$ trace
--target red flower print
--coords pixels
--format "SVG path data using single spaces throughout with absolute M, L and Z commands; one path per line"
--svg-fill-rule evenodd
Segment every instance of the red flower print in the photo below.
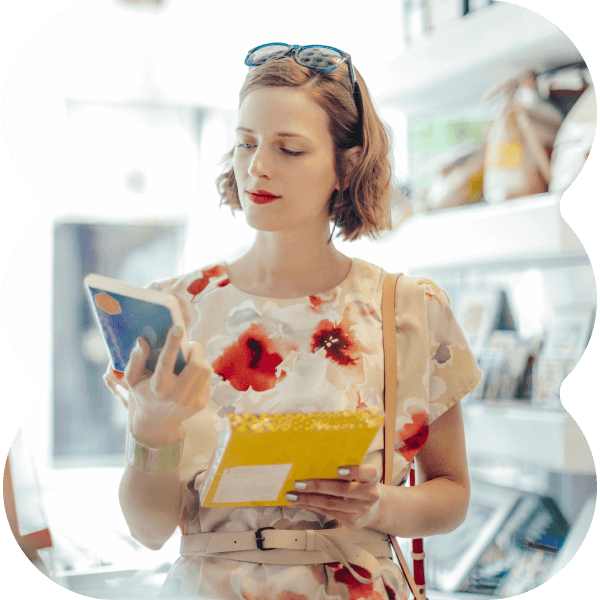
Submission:
M 194 302 L 196 295 L 200 294 L 208 285 L 211 278 L 222 276 L 225 272 L 225 267 L 218 265 L 203 271 L 202 272 L 202 277 L 193 281 L 187 289 L 188 292 L 194 296 L 190 302 Z
M 359 348 L 350 329 L 350 326 L 341 321 L 337 326 L 328 320 L 322 320 L 319 324 L 316 331 L 312 334 L 311 351 L 315 353 L 322 348 L 326 348 L 326 358 L 330 359 L 342 366 L 355 366 L 359 358 Z
M 299 348 L 294 344 L 288 343 L 270 338 L 265 328 L 257 324 L 251 324 L 248 330 L 241 335 L 238 340 L 228 347 L 224 351 L 212 364 L 215 373 L 239 391 L 247 391 L 250 387 L 256 391 L 263 391 L 273 389 L 278 381 L 285 377 L 285 371 L 278 377 L 276 373 L 278 367 L 284 360 L 283 354 Z
M 361 399 L 360 392 L 358 392 L 359 401 L 358 399 L 358 401 L 356 410 L 362 410 L 360 409 L 368 408 L 367 404 Z
M 418 285 L 426 285 L 433 289 L 434 293 L 426 292 L 425 291 L 425 295 L 438 303 L 441 308 L 443 304 L 442 298 L 449 303 L 448 297 L 444 289 L 440 287 L 434 282 L 426 278 L 422 278 L 416 281 Z
M 310 311 L 311 310 L 316 313 L 323 313 L 325 309 L 327 304 L 334 302 L 337 297 L 337 293 L 333 291 L 331 297 L 324 299 L 322 295 L 308 296 L 311 303 Z
M 334 580 L 346 586 L 349 594 L 348 598 L 351 600 L 359 600 L 363 599 L 374 600 L 384 600 L 383 595 L 373 589 L 375 583 L 366 584 L 358 581 L 346 566 L 344 566 L 340 563 L 328 563 L 325 565 L 334 569 Z M 352 567 L 357 573 L 363 577 L 370 577 L 371 575 L 367 569 L 350 563 Z
M 429 432 L 428 415 L 426 412 L 417 412 L 412 415 L 412 423 L 406 423 L 399 435 L 404 444 L 396 450 L 404 457 L 407 462 L 411 462 L 418 452 L 424 445 L 428 437 Z

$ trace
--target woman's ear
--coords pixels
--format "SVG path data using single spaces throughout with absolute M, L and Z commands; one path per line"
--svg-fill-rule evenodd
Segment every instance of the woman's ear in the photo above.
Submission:
M 355 167 L 358 159 L 358 157 L 362 150 L 362 146 L 356 146 L 346 151 L 346 158 L 353 169 Z
M 349 173 L 354 170 L 358 161 L 358 158 L 363 148 L 359 146 L 356 146 L 346 151 L 346 162 L 347 166 L 346 173 Z M 348 175 L 345 180 L 348 181 Z M 347 182 L 345 188 L 348 184 Z
M 356 146 L 344 152 L 347 164 L 346 172 L 347 172 L 355 167 L 360 153 L 362 151 L 362 147 Z M 339 180 L 336 176 L 336 189 L 340 190 L 341 187 L 339 183 Z
M 346 150 L 346 159 L 348 162 L 348 166 L 353 169 L 356 165 L 359 156 L 362 151 L 362 146 L 353 146 L 355 147 L 348 150 Z

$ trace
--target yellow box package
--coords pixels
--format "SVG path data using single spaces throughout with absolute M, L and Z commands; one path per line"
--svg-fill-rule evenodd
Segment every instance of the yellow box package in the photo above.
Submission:
M 342 465 L 360 465 L 383 420 L 383 416 L 377 408 L 349 411 L 277 414 L 230 414 L 220 433 L 208 471 L 199 490 L 201 506 L 208 507 L 291 505 L 285 498 L 286 492 L 293 489 L 295 481 L 305 479 L 338 479 L 337 470 Z

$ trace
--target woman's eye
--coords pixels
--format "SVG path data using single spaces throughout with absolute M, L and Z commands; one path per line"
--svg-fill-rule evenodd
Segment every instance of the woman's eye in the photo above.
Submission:
M 285 154 L 289 156 L 299 156 L 303 154 L 305 153 L 302 151 L 295 151 L 289 150 L 285 148 L 281 148 L 281 151 Z M 255 145 L 251 143 L 239 143 L 235 146 L 238 148 L 247 149 L 247 150 L 251 149 L 255 147 Z

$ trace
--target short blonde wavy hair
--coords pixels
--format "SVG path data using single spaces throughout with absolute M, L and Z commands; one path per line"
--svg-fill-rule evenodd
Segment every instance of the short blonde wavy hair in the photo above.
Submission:
M 343 67 L 329 72 L 318 72 L 299 65 L 292 57 L 268 62 L 250 69 L 239 94 L 239 107 L 250 92 L 260 88 L 281 86 L 296 87 L 306 92 L 328 114 L 329 130 L 335 146 L 335 169 L 339 182 L 347 182 L 342 194 L 336 189 L 330 199 L 330 219 L 339 229 L 337 236 L 346 240 L 355 240 L 364 235 L 375 237 L 382 231 L 392 229 L 391 200 L 394 194 L 392 183 L 391 140 L 389 132 L 376 113 L 366 86 L 359 72 L 354 68 L 356 78 L 362 95 L 363 111 L 362 132 L 358 131 L 359 117 L 347 68 Z M 222 159 L 223 171 L 216 181 L 221 203 L 230 206 L 233 211 L 241 209 L 233 167 L 234 146 Z M 355 140 L 362 138 L 363 143 L 353 164 L 347 159 L 347 151 L 356 145 Z

